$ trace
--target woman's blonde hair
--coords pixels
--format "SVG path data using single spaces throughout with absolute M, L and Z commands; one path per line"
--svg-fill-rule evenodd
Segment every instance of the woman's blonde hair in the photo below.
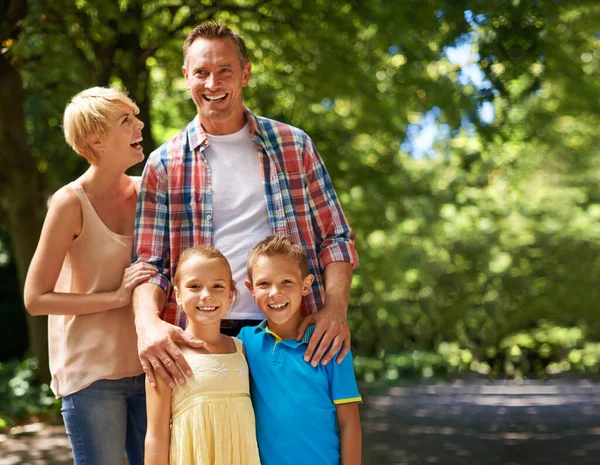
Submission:
M 86 138 L 91 134 L 103 137 L 109 128 L 108 118 L 116 112 L 117 104 L 123 104 L 133 110 L 136 116 L 139 112 L 139 108 L 126 94 L 116 89 L 108 87 L 92 87 L 75 95 L 66 106 L 63 119 L 63 129 L 66 141 L 75 151 L 91 163 L 98 160 Z

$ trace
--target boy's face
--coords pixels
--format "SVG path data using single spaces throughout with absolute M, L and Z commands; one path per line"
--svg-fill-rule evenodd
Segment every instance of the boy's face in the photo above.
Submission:
M 271 324 L 281 325 L 287 322 L 293 317 L 299 315 L 302 297 L 309 293 L 314 277 L 310 274 L 303 278 L 300 268 L 292 258 L 285 256 L 276 256 L 272 257 L 260 256 L 252 268 L 252 283 L 246 280 L 246 285 L 251 292 L 259 308 L 266 316 Z

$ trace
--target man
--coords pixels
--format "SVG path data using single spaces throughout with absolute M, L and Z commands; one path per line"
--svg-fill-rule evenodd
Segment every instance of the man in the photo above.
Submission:
M 323 163 L 313 143 L 303 131 L 279 122 L 256 116 L 243 106 L 242 88 L 248 85 L 251 68 L 243 38 L 224 25 L 207 22 L 194 29 L 185 40 L 183 48 L 184 62 L 182 70 L 198 113 L 185 129 L 150 155 L 144 172 L 139 198 L 133 258 L 154 264 L 160 272 L 135 290 L 133 299 L 140 359 L 152 386 L 157 373 L 171 386 L 185 383 L 184 374 L 191 377 L 191 371 L 177 344 L 198 347 L 203 344 L 183 332 L 184 316 L 171 292 L 169 280 L 174 275 L 180 253 L 186 248 L 198 244 L 211 245 L 221 250 L 230 262 L 241 296 L 223 324 L 223 332 L 234 335 L 245 325 L 256 324 L 262 317 L 248 290 L 243 286 L 247 254 L 255 244 L 271 234 L 283 234 L 306 248 L 315 281 L 303 307 L 303 314 L 308 315 L 299 329 L 299 341 L 309 325 L 317 325 L 304 356 L 315 367 L 319 362 L 326 364 L 340 351 L 335 361 L 340 363 L 350 348 L 350 336 L 346 317 L 352 270 L 358 264 L 353 232 L 348 225 Z

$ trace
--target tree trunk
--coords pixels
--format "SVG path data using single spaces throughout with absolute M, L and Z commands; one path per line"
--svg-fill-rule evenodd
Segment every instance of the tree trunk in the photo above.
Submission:
M 20 286 L 22 291 L 30 261 L 36 248 L 45 212 L 44 184 L 43 179 L 32 156 L 28 146 L 24 112 L 25 94 L 20 73 L 4 56 L 0 55 L 0 148 L 0 180 L 1 207 L 6 214 L 7 228 L 11 238 L 12 255 L 16 265 Z M 47 337 L 47 317 L 31 317 L 28 313 L 29 354 L 39 359 L 40 379 L 45 382 L 49 381 Z

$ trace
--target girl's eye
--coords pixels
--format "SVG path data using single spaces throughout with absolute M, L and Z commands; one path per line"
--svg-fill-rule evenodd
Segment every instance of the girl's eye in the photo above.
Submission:
M 224 286 L 220 284 L 217 284 L 213 287 L 220 289 L 224 288 Z

